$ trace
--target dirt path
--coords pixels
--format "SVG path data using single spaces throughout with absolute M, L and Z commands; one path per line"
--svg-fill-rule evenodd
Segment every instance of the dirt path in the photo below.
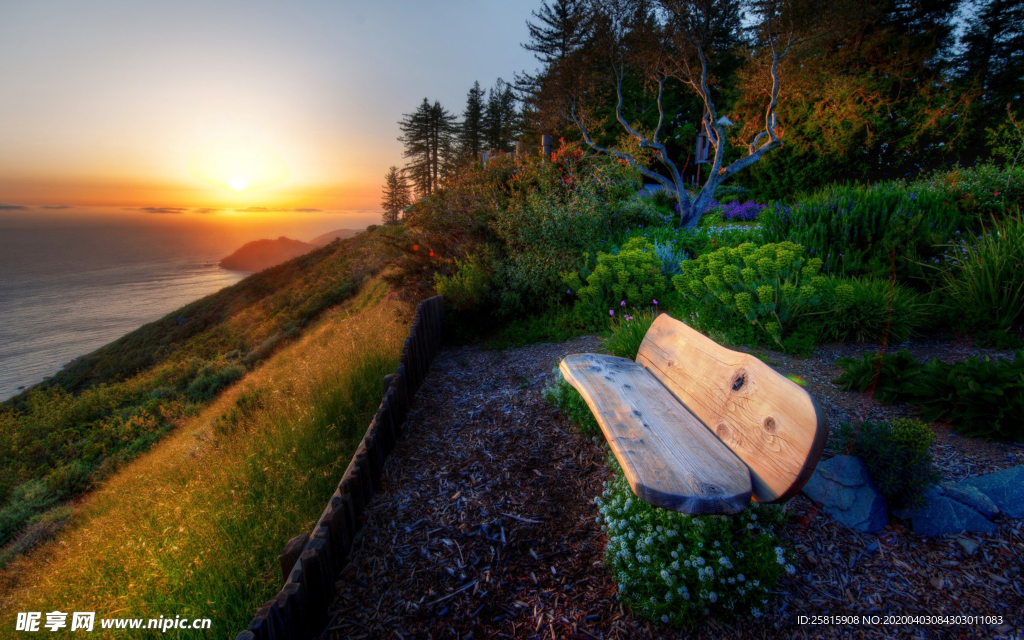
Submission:
M 596 522 L 595 498 L 608 475 L 603 444 L 585 439 L 543 400 L 541 392 L 558 362 L 565 354 L 597 350 L 598 342 L 591 338 L 494 353 L 469 347 L 446 349 L 438 356 L 409 416 L 406 435 L 397 445 L 385 471 L 384 490 L 374 499 L 350 564 L 341 577 L 328 636 L 338 638 L 679 638 L 681 631 L 639 620 L 617 601 L 615 583 L 601 562 L 605 539 Z M 982 549 L 970 557 L 956 539 L 926 540 L 912 536 L 899 524 L 890 524 L 879 537 L 846 530 L 800 495 L 786 507 L 794 516 L 783 534 L 800 559 L 796 575 L 779 584 L 773 612 L 762 622 L 741 619 L 728 624 L 710 620 L 683 637 L 964 637 L 996 637 L 1024 627 L 1020 566 L 1024 550 L 1022 521 L 998 520 L 999 531 L 991 537 L 975 537 Z M 902 625 L 799 626 L 798 615 L 1002 615 L 1011 626 L 1001 630 L 983 627 Z M 801 371 L 800 362 L 778 362 L 777 369 Z M 860 402 L 856 394 L 842 394 L 843 401 Z

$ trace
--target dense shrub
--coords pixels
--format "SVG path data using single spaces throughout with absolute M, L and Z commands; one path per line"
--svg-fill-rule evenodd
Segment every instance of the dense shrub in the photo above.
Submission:
M 865 462 L 874 483 L 885 498 L 890 509 L 896 509 L 920 505 L 923 501 L 925 491 L 938 482 L 940 475 L 934 466 L 930 447 L 934 440 L 934 433 L 923 423 L 918 420 L 902 418 L 888 422 L 865 421 L 856 426 L 844 422 L 831 435 L 829 444 L 836 452 L 855 455 Z
M 720 619 L 742 616 L 762 617 L 767 611 L 769 592 L 784 572 L 795 573 L 789 554 L 782 547 L 777 528 L 785 516 L 778 507 L 754 503 L 746 510 L 735 516 L 692 516 L 655 507 L 636 497 L 613 459 L 609 462 L 616 472 L 598 502 L 602 527 L 610 538 L 604 555 L 618 585 L 619 596 L 635 613 L 651 620 L 691 627 L 710 614 Z
M 837 364 L 845 372 L 832 382 L 845 390 L 854 390 L 862 392 L 871 388 L 873 397 L 881 403 L 886 404 L 908 400 L 907 389 L 920 373 L 921 366 L 907 350 L 903 349 L 893 354 L 872 353 L 864 355 L 860 358 L 845 357 L 838 359 Z
M 928 323 L 928 308 L 920 294 L 906 286 L 893 281 L 870 278 L 844 279 L 829 276 L 822 286 L 824 307 L 839 309 L 836 313 L 826 313 L 815 318 L 813 323 L 822 341 L 846 341 L 882 343 L 901 343 L 913 337 Z
M 805 258 L 802 246 L 784 241 L 779 244 L 767 244 L 759 247 L 749 242 L 734 248 L 726 247 L 683 263 L 684 274 L 674 277 L 673 284 L 681 294 L 694 297 L 711 312 L 719 316 L 740 316 L 763 330 L 779 344 L 787 325 L 802 315 L 818 312 L 821 301 L 820 289 L 825 279 L 817 274 L 823 262 L 818 258 Z
M 653 309 L 647 310 L 632 310 L 632 316 L 623 305 L 619 313 L 612 315 L 611 323 L 612 327 L 610 335 L 604 342 L 605 349 L 614 356 L 635 360 L 644 337 L 657 316 L 657 312 Z
M 436 291 L 445 298 L 445 303 L 456 309 L 464 311 L 472 309 L 482 304 L 490 289 L 493 267 L 493 254 L 488 251 L 481 251 L 473 254 L 464 260 L 454 259 L 455 272 L 448 276 L 438 272 L 434 274 Z
M 579 393 L 564 378 L 556 367 L 553 372 L 554 376 L 554 381 L 544 389 L 543 394 L 545 400 L 561 412 L 565 413 L 570 420 L 580 431 L 584 435 L 589 437 L 600 435 L 601 431 L 590 409 Z
M 960 319 L 968 328 L 980 330 L 988 329 L 1005 330 L 1018 327 L 1024 319 L 1024 220 L 1016 217 L 996 222 L 978 237 L 972 237 L 952 245 L 949 251 L 941 262 L 941 276 L 948 302 L 960 315 Z
M 843 388 L 863 391 L 874 385 L 874 396 L 882 403 L 904 401 L 918 406 L 924 420 L 947 420 L 958 433 L 995 440 L 1024 441 L 1024 424 L 1019 417 L 1024 414 L 1024 351 L 1017 351 L 1013 360 L 972 357 L 963 362 L 949 364 L 935 358 L 922 366 L 905 350 L 893 355 L 869 354 L 860 359 L 842 358 L 836 363 L 846 371 L 835 382 Z
M 875 186 L 836 186 L 800 200 L 792 208 L 777 204 L 761 214 L 765 240 L 769 242 L 792 241 L 805 247 L 808 255 L 823 259 L 823 272 L 838 275 L 867 275 L 886 278 L 893 274 L 902 279 L 923 275 L 920 261 L 933 259 L 937 252 L 934 246 L 949 242 L 958 231 L 969 228 L 970 218 L 956 209 L 943 192 L 928 188 L 908 189 L 889 183 Z
M 185 392 L 186 397 L 195 402 L 204 402 L 213 398 L 223 389 L 239 379 L 245 374 L 245 368 L 239 364 L 230 363 L 217 368 L 213 365 L 208 365 L 201 370 L 195 379 L 188 387 Z
M 592 270 L 588 275 L 584 269 L 586 285 L 578 272 L 563 273 L 562 282 L 582 300 L 596 307 L 606 307 L 611 304 L 617 305 L 621 302 L 635 306 L 648 305 L 667 289 L 667 280 L 662 274 L 662 263 L 655 250 L 655 244 L 644 238 L 630 238 L 615 255 L 599 252 Z
M 939 171 L 924 179 L 914 183 L 913 187 L 922 187 L 942 191 L 962 212 L 984 219 L 993 216 L 1000 216 L 1024 205 L 1024 167 L 1000 167 L 992 163 L 986 163 L 965 169 L 958 167 L 950 171 Z
M 676 243 L 672 241 L 655 244 L 655 253 L 657 257 L 662 263 L 662 274 L 670 278 L 675 275 L 682 273 L 681 263 L 689 258 L 686 252 L 680 248 L 677 248 Z

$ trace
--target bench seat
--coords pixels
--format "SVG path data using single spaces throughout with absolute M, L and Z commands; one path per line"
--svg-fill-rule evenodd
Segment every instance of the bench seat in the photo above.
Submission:
M 636 496 L 660 507 L 692 514 L 732 514 L 744 509 L 752 498 L 760 502 L 782 502 L 796 495 L 810 477 L 824 449 L 828 434 L 828 422 L 809 393 L 752 355 L 728 349 L 664 313 L 656 318 L 643 340 L 636 361 L 597 354 L 576 354 L 565 357 L 559 366 L 563 377 L 579 392 L 592 411 Z
M 652 375 L 642 365 L 624 358 L 594 354 L 576 354 L 565 358 L 560 365 L 564 378 L 582 393 L 598 421 L 636 496 L 658 507 L 696 514 L 738 513 L 750 503 L 752 489 L 749 471 L 744 463 L 716 437 Z

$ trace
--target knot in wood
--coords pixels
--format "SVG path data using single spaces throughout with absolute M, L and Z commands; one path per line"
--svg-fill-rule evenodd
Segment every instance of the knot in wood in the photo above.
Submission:
M 770 434 L 775 434 L 777 430 L 777 425 L 776 420 L 771 416 L 769 416 L 764 419 L 763 423 L 763 427 L 766 432 Z
M 741 369 L 735 375 L 731 383 L 731 388 L 733 392 L 739 391 L 743 387 L 746 382 L 746 372 Z

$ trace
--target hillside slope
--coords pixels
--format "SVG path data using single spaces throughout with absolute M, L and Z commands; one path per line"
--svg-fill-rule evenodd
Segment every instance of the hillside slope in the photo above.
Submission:
M 111 476 L 76 507 L 69 526 L 55 539 L 12 562 L 0 575 L 0 637 L 13 636 L 15 611 L 96 611 L 96 617 L 210 617 L 214 622 L 209 637 L 231 637 L 247 624 L 255 610 L 281 587 L 277 556 L 286 540 L 309 527 L 330 495 L 381 400 L 381 376 L 394 371 L 411 315 L 411 305 L 386 296 L 388 286 L 374 279 L 351 300 L 327 313 L 307 331 L 177 428 L 153 448 Z
M 219 266 L 224 269 L 257 272 L 277 265 L 307 253 L 320 245 L 311 244 L 281 236 L 276 239 L 261 239 L 247 243 L 219 262 Z

